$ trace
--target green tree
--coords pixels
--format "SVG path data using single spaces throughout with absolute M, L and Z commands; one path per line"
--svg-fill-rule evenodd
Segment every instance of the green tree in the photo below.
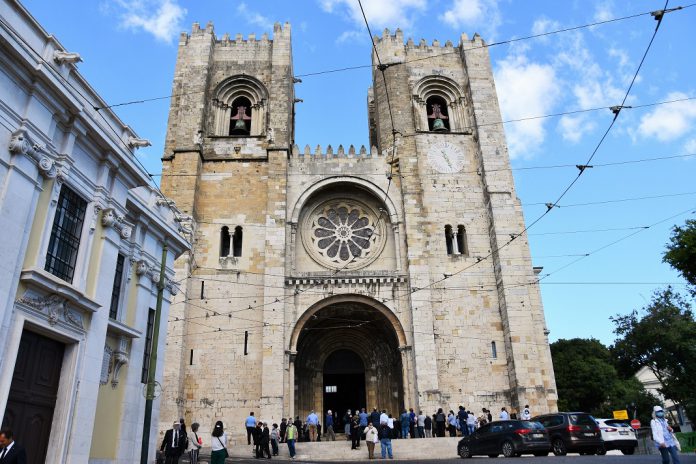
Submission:
M 688 417 L 696 419 L 696 322 L 689 303 L 670 288 L 654 293 L 651 303 L 640 311 L 633 310 L 630 314 L 611 318 L 615 325 L 614 332 L 618 337 L 612 349 L 619 370 L 624 373 L 634 373 L 644 366 L 650 368 L 662 385 L 661 392 L 665 397 L 680 403 L 685 407 Z
M 674 268 L 679 271 L 682 275 L 692 286 L 696 286 L 696 220 L 690 218 L 683 227 L 675 226 L 672 231 L 672 235 L 670 241 L 667 245 L 667 250 L 663 257 L 663 261 L 669 264 Z

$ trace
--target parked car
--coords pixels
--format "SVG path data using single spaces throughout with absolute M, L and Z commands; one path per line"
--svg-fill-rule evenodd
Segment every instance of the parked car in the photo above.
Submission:
M 463 437 L 458 444 L 458 454 L 463 458 L 469 458 L 475 455 L 487 455 L 492 458 L 502 454 L 506 457 L 520 456 L 524 454 L 533 454 L 537 456 L 547 456 L 552 448 L 547 432 L 541 424 L 533 421 L 513 420 L 491 422 L 482 426 L 472 435 Z
M 605 454 L 606 451 L 618 449 L 625 455 L 633 455 L 638 444 L 638 441 L 634 430 L 627 421 L 619 419 L 596 419 L 599 426 L 604 443 L 604 448 L 599 450 L 597 454 Z
M 542 415 L 532 418 L 532 421 L 540 422 L 548 432 L 552 447 L 553 453 L 558 456 L 566 455 L 569 452 L 577 452 L 581 454 L 592 455 L 603 449 L 603 442 L 600 429 L 596 421 L 590 414 L 579 412 L 560 412 Z

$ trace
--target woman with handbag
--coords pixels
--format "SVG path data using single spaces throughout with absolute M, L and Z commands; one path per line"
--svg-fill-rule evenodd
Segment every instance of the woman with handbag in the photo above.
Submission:
M 189 451 L 190 464 L 198 464 L 198 458 L 200 450 L 202 446 L 202 440 L 197 434 L 199 424 L 195 422 L 191 424 L 191 430 L 192 434 L 189 438 L 191 444 L 191 448 Z
M 217 421 L 211 435 L 211 464 L 224 464 L 226 459 L 229 455 L 226 447 L 227 443 L 227 438 L 222 421 Z

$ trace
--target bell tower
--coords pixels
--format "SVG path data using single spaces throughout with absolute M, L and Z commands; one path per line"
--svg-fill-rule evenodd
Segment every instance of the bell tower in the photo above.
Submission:
M 286 196 L 287 162 L 294 135 L 294 88 L 290 25 L 275 24 L 272 39 L 265 33 L 258 39 L 255 34 L 217 37 L 211 22 L 203 29 L 196 22 L 190 34 L 182 33 L 180 37 L 162 168 L 161 189 L 192 222 L 193 248 L 188 258 L 176 261 L 177 279 L 185 283 L 186 290 L 172 307 L 169 318 L 165 373 L 166 390 L 162 404 L 162 418 L 183 417 L 192 402 L 203 409 L 201 423 L 214 423 L 214 407 L 226 412 L 228 420 L 242 421 L 251 408 L 269 418 L 283 410 L 283 332 L 276 329 L 284 323 L 283 312 L 270 304 L 284 298 Z M 240 376 L 240 388 L 220 379 L 225 376 Z M 235 319 L 219 315 L 234 311 Z M 244 321 L 244 327 L 233 327 L 235 321 Z
M 525 228 L 521 205 L 516 194 L 488 51 L 478 33 L 472 40 L 463 34 L 458 45 L 405 41 L 400 29 L 393 35 L 386 29 L 373 50 L 373 86 L 368 95 L 371 143 L 391 162 L 392 187 L 400 193 L 404 207 L 404 237 L 410 283 L 415 375 L 419 408 L 432 410 L 444 404 L 508 405 L 519 410 L 527 403 L 537 412 L 555 410 L 557 397 L 542 304 L 532 265 L 526 234 L 519 235 Z

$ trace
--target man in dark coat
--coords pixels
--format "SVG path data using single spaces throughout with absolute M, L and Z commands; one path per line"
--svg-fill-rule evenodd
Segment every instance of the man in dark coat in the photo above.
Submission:
M 380 427 L 380 414 L 377 408 L 374 408 L 370 416 L 370 420 L 373 425 L 376 429 Z
M 253 443 L 255 447 L 255 457 L 258 458 L 262 457 L 262 448 L 261 444 L 262 432 L 263 431 L 261 422 L 258 422 L 253 431 L 252 430 L 252 435 Z
M 186 435 L 180 431 L 180 424 L 177 420 L 173 425 L 172 429 L 167 430 L 164 436 L 160 449 L 165 455 L 165 464 L 177 464 L 181 455 L 185 452 L 186 444 Z
M 264 423 L 260 438 L 261 452 L 261 458 L 265 456 L 269 459 L 271 459 L 270 442 L 270 431 L 267 423 Z
M 27 459 L 26 452 L 24 447 L 15 442 L 13 438 L 13 432 L 9 429 L 0 430 L 0 463 L 5 464 L 27 464 Z

